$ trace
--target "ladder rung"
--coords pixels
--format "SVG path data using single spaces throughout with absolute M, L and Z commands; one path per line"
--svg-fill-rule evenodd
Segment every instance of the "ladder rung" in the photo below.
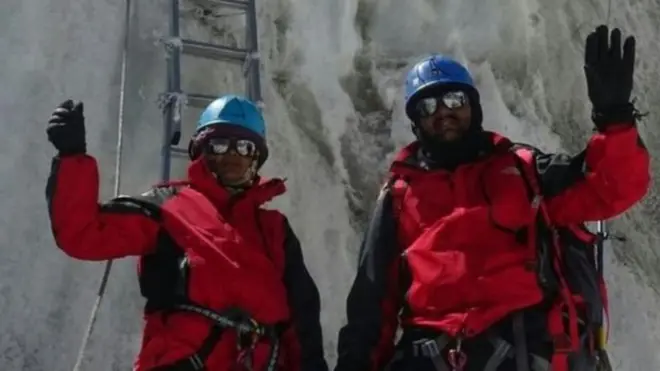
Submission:
M 225 60 L 237 62 L 244 62 L 248 53 L 245 49 L 241 49 L 218 45 L 200 42 L 183 38 L 182 43 L 182 53 L 203 58 L 206 58 L 214 60 Z
M 179 148 L 181 147 L 171 146 L 170 149 L 172 153 L 179 156 L 183 156 L 187 157 L 189 155 L 187 149 Z
M 213 101 L 218 98 L 215 96 L 200 94 L 186 94 L 188 105 L 199 108 L 204 108 Z
M 219 6 L 241 10 L 246 10 L 249 5 L 249 1 L 237 0 L 205 0 L 201 1 L 197 0 L 204 6 L 211 7 L 217 7 Z

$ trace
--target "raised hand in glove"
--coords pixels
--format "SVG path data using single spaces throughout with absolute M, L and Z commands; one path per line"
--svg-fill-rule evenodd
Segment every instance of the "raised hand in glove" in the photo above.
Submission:
M 585 64 L 584 68 L 586 76 L 589 97 L 593 105 L 592 120 L 600 131 L 610 124 L 621 123 L 634 123 L 635 115 L 634 105 L 630 102 L 631 93 L 633 86 L 633 78 L 635 58 L 635 38 L 631 36 L 627 37 L 621 49 L 621 31 L 615 28 L 610 33 L 607 26 L 601 25 L 587 37 L 585 49 Z
M 86 136 L 82 102 L 75 103 L 71 100 L 66 100 L 57 107 L 54 111 L 48 122 L 46 131 L 49 140 L 58 151 L 60 156 L 82 154 L 86 152 Z

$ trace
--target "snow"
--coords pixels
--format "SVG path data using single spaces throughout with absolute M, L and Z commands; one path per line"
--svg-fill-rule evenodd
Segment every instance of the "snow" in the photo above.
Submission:
M 427 52 L 447 52 L 470 65 L 484 99 L 485 127 L 550 150 L 579 151 L 591 129 L 581 64 L 582 41 L 591 28 L 609 17 L 605 1 L 563 1 L 505 0 L 484 2 L 477 0 L 339 0 L 333 1 L 271 0 L 259 2 L 260 38 L 263 92 L 269 126 L 270 159 L 263 172 L 288 178 L 289 193 L 275 203 L 287 213 L 302 242 L 306 261 L 322 292 L 324 333 L 329 361 L 334 364 L 337 332 L 344 320 L 344 300 L 353 276 L 361 228 L 393 151 L 411 138 L 401 107 L 401 83 L 404 69 Z M 0 110 L 4 122 L 0 145 L 0 196 L 2 239 L 0 246 L 0 365 L 2 370 L 70 370 L 74 363 L 104 265 L 71 260 L 55 247 L 50 231 L 43 192 L 53 150 L 46 141 L 43 127 L 52 109 L 67 96 L 85 100 L 89 148 L 102 164 L 103 197 L 110 197 L 112 191 L 120 75 L 124 2 L 103 0 L 4 0 L 0 20 L 0 82 Z M 612 223 L 612 230 L 625 234 L 629 242 L 608 245 L 607 278 L 610 284 L 611 318 L 611 355 L 617 371 L 660 370 L 659 299 L 657 205 L 654 188 L 643 203 Z M 157 101 L 165 86 L 165 54 L 158 40 L 167 35 L 167 1 L 134 1 L 128 76 L 121 193 L 138 193 L 158 180 L 162 123 Z M 140 343 L 142 301 L 137 290 L 134 258 L 116 261 L 82 370 L 128 370 Z M 638 36 L 637 96 L 640 108 L 650 111 L 660 102 L 658 55 L 660 46 L 655 40 L 660 26 L 657 1 L 637 0 L 611 5 L 610 22 Z M 242 91 L 241 67 L 183 58 L 185 91 L 212 94 Z M 204 41 L 243 44 L 242 18 L 229 9 L 226 16 L 203 23 L 187 12 L 182 34 Z M 652 154 L 657 153 L 656 113 L 652 111 L 640 128 Z M 189 107 L 183 113 L 185 141 L 198 112 Z M 185 162 L 177 160 L 174 173 L 181 174 Z

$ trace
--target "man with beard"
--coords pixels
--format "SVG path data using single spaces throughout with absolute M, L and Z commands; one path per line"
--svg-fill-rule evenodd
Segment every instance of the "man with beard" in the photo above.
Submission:
M 585 71 L 595 131 L 584 151 L 578 155 L 546 154 L 528 146 L 516 145 L 503 136 L 483 129 L 479 94 L 467 69 L 447 56 L 433 55 L 415 64 L 406 77 L 405 110 L 417 140 L 403 149 L 390 167 L 390 176 L 380 195 L 362 245 L 357 274 L 347 300 L 347 324 L 340 330 L 336 371 L 546 371 L 595 371 L 597 367 L 605 301 L 604 287 L 590 255 L 596 238 L 583 227 L 585 222 L 615 217 L 637 203 L 649 190 L 649 156 L 637 133 L 636 120 L 639 116 L 630 100 L 633 81 L 635 39 L 626 38 L 621 52 L 621 32 L 600 25 L 586 40 Z M 397 328 L 402 334 L 395 346 L 394 339 Z

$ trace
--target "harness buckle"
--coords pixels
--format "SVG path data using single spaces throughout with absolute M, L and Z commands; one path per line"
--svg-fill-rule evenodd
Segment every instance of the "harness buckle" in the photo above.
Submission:
M 252 356 L 258 342 L 265 332 L 264 326 L 260 325 L 254 318 L 249 317 L 242 320 L 241 326 L 237 326 L 237 348 L 238 354 L 236 362 L 237 366 L 241 366 L 246 370 L 251 371 L 253 368 Z
M 463 352 L 461 348 L 462 344 L 462 338 L 458 337 L 456 341 L 456 346 L 454 349 L 450 349 L 448 353 L 448 360 L 450 365 L 454 371 L 463 371 L 464 367 L 467 362 L 467 355 Z
M 423 356 L 430 358 L 433 358 L 438 356 L 441 354 L 441 350 L 438 346 L 438 344 L 435 339 L 429 339 L 418 346 L 420 346 L 420 350 Z

